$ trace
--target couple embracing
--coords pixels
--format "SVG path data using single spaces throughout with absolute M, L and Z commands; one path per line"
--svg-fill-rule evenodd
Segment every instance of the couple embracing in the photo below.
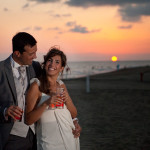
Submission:
M 37 43 L 34 37 L 28 33 L 24 32 L 19 32 L 13 37 L 12 41 L 13 49 L 13 53 L 5 60 L 0 62 L 0 150 L 68 150 L 80 150 L 79 139 L 81 128 L 76 117 L 77 115 L 77 110 L 73 103 L 71 98 L 63 81 L 58 79 L 59 74 L 62 73 L 66 65 L 67 61 L 66 55 L 62 51 L 55 47 L 52 47 L 44 57 L 44 62 L 41 64 L 32 60 L 36 58 L 37 47 Z M 61 97 L 58 97 L 56 92 L 58 88 L 64 89 L 62 93 L 61 92 Z M 57 107 L 51 108 L 51 106 L 58 106 L 63 103 L 62 109 Z

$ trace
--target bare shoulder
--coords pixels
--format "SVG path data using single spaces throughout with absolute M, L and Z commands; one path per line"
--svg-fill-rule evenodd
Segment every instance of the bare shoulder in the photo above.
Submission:
M 36 81 L 31 84 L 28 92 L 32 95 L 36 94 L 37 95 L 41 95 L 41 92 L 40 92 L 38 83 Z
M 31 89 L 39 89 L 39 86 L 37 82 L 35 80 L 30 86 Z

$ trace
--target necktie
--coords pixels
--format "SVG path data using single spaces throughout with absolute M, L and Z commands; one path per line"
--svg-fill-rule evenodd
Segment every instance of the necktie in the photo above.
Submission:
M 19 75 L 18 79 L 22 86 L 21 88 L 20 86 L 20 91 L 17 95 L 18 101 L 18 105 L 24 112 L 24 108 L 25 104 L 24 106 L 25 102 L 24 91 L 25 86 L 25 82 L 26 70 L 26 66 L 21 66 L 19 67 L 18 68 Z M 24 121 L 24 116 L 23 118 L 24 114 L 23 113 L 23 116 L 22 116 L 20 121 Z
M 22 85 L 23 86 L 24 86 L 24 82 L 26 73 L 25 70 L 26 72 L 26 67 L 24 66 L 20 66 L 19 68 L 18 66 L 19 75 L 20 75 L 18 79 L 21 83 Z

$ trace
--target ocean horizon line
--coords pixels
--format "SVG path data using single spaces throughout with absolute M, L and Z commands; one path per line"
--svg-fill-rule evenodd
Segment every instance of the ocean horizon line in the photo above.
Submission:
M 97 61 L 93 60 L 72 60 L 74 61 L 69 60 L 66 62 L 71 63 L 80 63 L 84 62 L 82 63 L 91 62 L 110 62 L 115 63 L 119 62 L 117 63 L 122 62 L 146 62 L 150 61 L 150 60 L 124 60 L 114 61 L 114 62 L 111 60 L 95 60 Z M 37 59 L 36 61 L 42 62 L 42 61 Z

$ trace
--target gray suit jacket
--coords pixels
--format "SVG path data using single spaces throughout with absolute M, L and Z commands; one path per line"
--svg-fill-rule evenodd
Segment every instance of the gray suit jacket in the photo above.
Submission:
M 2 149 L 2 148 L 5 144 L 8 139 L 10 131 L 11 131 L 13 125 L 13 121 L 10 117 L 7 122 L 4 117 L 4 110 L 7 106 L 8 107 L 13 104 L 17 105 L 17 97 L 15 85 L 13 75 L 10 61 L 10 57 L 9 57 L 5 60 L 0 62 L 0 150 Z M 30 79 L 31 79 L 40 75 L 41 71 L 40 64 L 37 62 L 33 61 L 32 65 L 28 67 L 27 68 L 28 87 L 27 90 L 29 87 L 29 83 Z

